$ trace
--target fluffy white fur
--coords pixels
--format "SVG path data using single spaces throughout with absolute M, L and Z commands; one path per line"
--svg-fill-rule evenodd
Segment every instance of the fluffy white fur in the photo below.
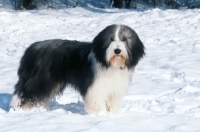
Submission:
M 13 94 L 12 99 L 10 103 L 10 107 L 13 108 L 18 108 L 20 106 L 21 102 L 21 99 L 17 96 L 19 95 L 14 95 Z
M 103 112 L 104 113 L 111 112 L 115 113 L 119 111 L 121 107 L 121 102 L 123 97 L 126 93 L 130 82 L 131 76 L 131 72 L 127 69 L 119 70 L 118 68 L 114 68 L 104 69 L 98 64 L 96 64 L 97 72 L 95 80 L 91 87 L 89 88 L 85 98 L 84 99 L 85 104 L 85 108 L 87 112 L 92 113 L 98 114 Z

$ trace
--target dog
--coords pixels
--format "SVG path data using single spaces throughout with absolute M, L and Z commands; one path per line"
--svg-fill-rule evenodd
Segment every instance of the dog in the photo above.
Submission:
M 145 54 L 145 48 L 136 32 L 129 27 L 124 25 L 109 25 L 94 38 L 92 42 L 83 42 L 57 39 L 41 41 L 34 43 L 27 48 L 20 62 L 18 73 L 19 79 L 15 87 L 10 105 L 13 108 L 29 109 L 46 105 L 47 103 L 57 95 L 62 94 L 62 93 L 66 86 L 71 86 L 80 93 L 83 99 L 86 113 L 98 114 L 102 112 L 111 113 L 116 113 L 120 111 L 122 100 L 128 89 L 134 68 Z

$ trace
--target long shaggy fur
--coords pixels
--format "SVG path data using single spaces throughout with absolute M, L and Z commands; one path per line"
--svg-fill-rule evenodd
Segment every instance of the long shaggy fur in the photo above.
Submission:
M 12 100 L 10 105 L 14 108 L 19 108 L 28 109 L 44 105 L 56 95 L 62 93 L 66 86 L 69 85 L 73 87 L 80 92 L 85 104 L 85 108 L 87 112 L 97 114 L 101 112 L 118 112 L 120 109 L 122 99 L 126 92 L 131 78 L 131 74 L 134 68 L 145 53 L 144 52 L 144 47 L 135 31 L 128 27 L 123 25 L 110 25 L 98 34 L 94 39 L 92 43 L 57 39 L 53 40 L 48 40 L 34 43 L 29 47 L 26 50 L 21 60 L 18 72 L 19 79 L 15 87 Z

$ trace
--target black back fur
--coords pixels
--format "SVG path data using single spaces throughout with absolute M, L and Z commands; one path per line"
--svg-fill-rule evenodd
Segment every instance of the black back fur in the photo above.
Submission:
M 48 40 L 46 41 L 36 42 L 29 47 L 25 52 L 24 56 L 22 57 L 20 66 L 18 72 L 19 80 L 15 87 L 15 91 L 14 93 L 19 95 L 23 102 L 26 103 L 27 100 L 31 100 L 32 102 L 37 101 L 43 101 L 46 99 L 48 99 L 52 92 L 62 92 L 68 83 L 70 84 L 78 90 L 79 90 L 82 96 L 84 96 L 89 86 L 93 81 L 94 75 L 92 72 L 91 67 L 92 66 L 90 61 L 88 61 L 88 56 L 91 51 L 91 47 L 92 47 L 91 43 L 85 43 L 76 41 L 62 40 Z M 56 91 L 56 87 L 59 89 Z

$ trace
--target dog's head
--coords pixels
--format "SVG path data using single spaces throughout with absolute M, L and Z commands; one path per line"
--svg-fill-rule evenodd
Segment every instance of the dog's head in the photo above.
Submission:
M 129 68 L 133 68 L 144 55 L 145 54 L 144 50 L 144 46 L 135 31 L 131 29 L 131 28 L 124 25 L 111 25 L 107 27 L 96 36 L 93 41 L 93 51 L 97 61 L 104 67 L 109 68 L 107 67 L 120 68 L 122 69 L 126 67 Z

